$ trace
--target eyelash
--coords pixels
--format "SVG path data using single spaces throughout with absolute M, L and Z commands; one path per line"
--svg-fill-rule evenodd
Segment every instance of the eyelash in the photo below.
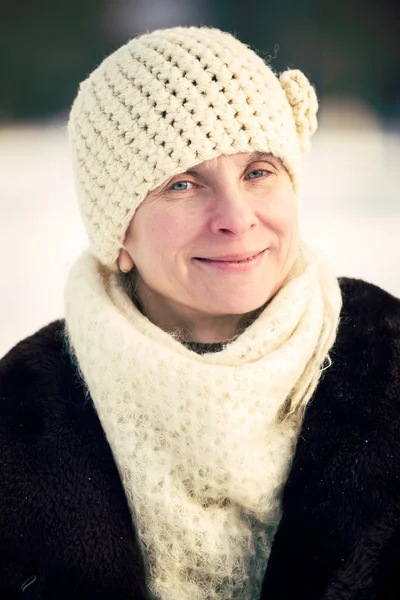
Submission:
M 266 173 L 270 175 L 272 174 L 272 171 L 265 169 L 253 169 L 247 173 L 246 177 L 252 173 L 256 172 L 260 172 L 265 174 Z M 253 179 L 261 179 L 264 177 L 257 177 L 255 178 L 250 178 Z
M 185 183 L 190 184 L 194 186 L 196 185 L 195 183 L 190 181 L 184 180 L 180 180 L 173 182 L 168 188 L 169 191 L 177 192 L 186 191 L 188 190 L 177 190 L 173 189 L 173 186 L 179 184 Z
M 195 186 L 197 185 L 194 182 L 186 180 L 180 180 L 173 182 L 168 188 L 169 191 L 178 192 L 188 191 L 187 189 L 185 190 L 174 190 L 173 187 L 175 185 L 185 183 Z M 256 172 L 260 172 L 266 174 L 271 175 L 273 174 L 272 170 L 270 171 L 266 169 L 253 169 L 247 173 L 245 177 L 246 180 L 261 179 L 263 179 L 263 177 L 258 177 L 247 179 L 246 178 L 252 173 Z M 188 188 L 191 189 L 193 188 Z

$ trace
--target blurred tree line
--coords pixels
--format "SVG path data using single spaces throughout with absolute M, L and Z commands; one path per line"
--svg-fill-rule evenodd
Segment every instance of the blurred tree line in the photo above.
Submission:
M 280 71 L 290 67 L 302 69 L 315 84 L 320 96 L 336 94 L 359 96 L 385 117 L 400 117 L 400 0 L 196 0 L 186 0 L 207 7 L 203 17 L 200 7 L 192 21 L 174 23 L 179 24 L 211 25 L 234 32 L 241 40 L 254 47 Z M 118 32 L 116 13 L 129 3 L 129 38 L 146 29 L 135 16 L 135 8 L 146 2 L 147 6 L 156 0 L 72 0 L 55 2 L 51 0 L 1 0 L 0 39 L 0 55 L 2 59 L 2 83 L 0 89 L 0 120 L 4 121 L 45 117 L 67 112 L 76 94 L 78 85 L 104 57 L 128 39 Z
M 400 116 L 400 0 L 281 0 L 272 1 L 258 0 L 249 0 L 234 2 L 227 0 L 215 0 L 214 4 L 218 22 L 225 22 L 234 31 L 239 30 L 242 40 L 265 51 L 279 71 L 289 67 L 300 68 L 309 76 L 321 95 L 343 94 L 361 97 L 385 117 Z

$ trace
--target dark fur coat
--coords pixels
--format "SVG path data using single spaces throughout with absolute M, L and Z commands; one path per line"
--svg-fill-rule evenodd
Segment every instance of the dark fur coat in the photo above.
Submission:
M 333 365 L 327 368 L 308 407 L 282 502 L 283 516 L 276 534 L 264 581 L 261 600 L 392 600 L 400 598 L 400 301 L 376 287 L 358 280 L 342 279 L 341 285 L 344 302 L 337 339 L 331 354 Z M 0 362 L 0 599 L 55 600 L 141 600 L 147 598 L 144 582 L 144 567 L 119 474 L 92 403 L 63 343 L 63 321 L 56 321 L 17 345 Z

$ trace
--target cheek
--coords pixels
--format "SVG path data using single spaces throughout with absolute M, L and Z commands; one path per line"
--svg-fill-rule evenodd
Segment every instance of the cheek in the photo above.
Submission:
M 274 233 L 281 238 L 292 236 L 292 234 L 298 230 L 298 215 L 295 203 L 281 202 L 276 205 L 274 210 L 267 213 L 265 217 L 265 221 Z
M 196 219 L 183 218 L 181 211 L 165 210 L 167 211 L 147 211 L 137 215 L 138 217 L 133 224 L 130 237 L 131 241 L 131 248 L 133 253 L 143 255 L 143 252 L 157 260 L 162 262 L 171 258 L 192 239 L 195 234 L 194 230 Z

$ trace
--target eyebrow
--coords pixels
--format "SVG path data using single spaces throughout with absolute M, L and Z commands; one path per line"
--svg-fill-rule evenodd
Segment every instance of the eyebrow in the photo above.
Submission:
M 254 151 L 248 159 L 244 165 L 246 167 L 253 162 L 265 159 L 272 159 L 279 164 L 280 160 L 271 153 L 262 151 Z M 201 164 L 191 168 L 180 175 L 186 174 L 191 175 L 199 175 L 204 168 Z
M 280 162 L 278 158 L 275 157 L 272 153 L 263 151 L 256 151 L 252 153 L 252 154 L 246 162 L 246 166 L 247 166 L 251 163 L 259 160 L 268 159 L 273 159 L 273 161 Z

